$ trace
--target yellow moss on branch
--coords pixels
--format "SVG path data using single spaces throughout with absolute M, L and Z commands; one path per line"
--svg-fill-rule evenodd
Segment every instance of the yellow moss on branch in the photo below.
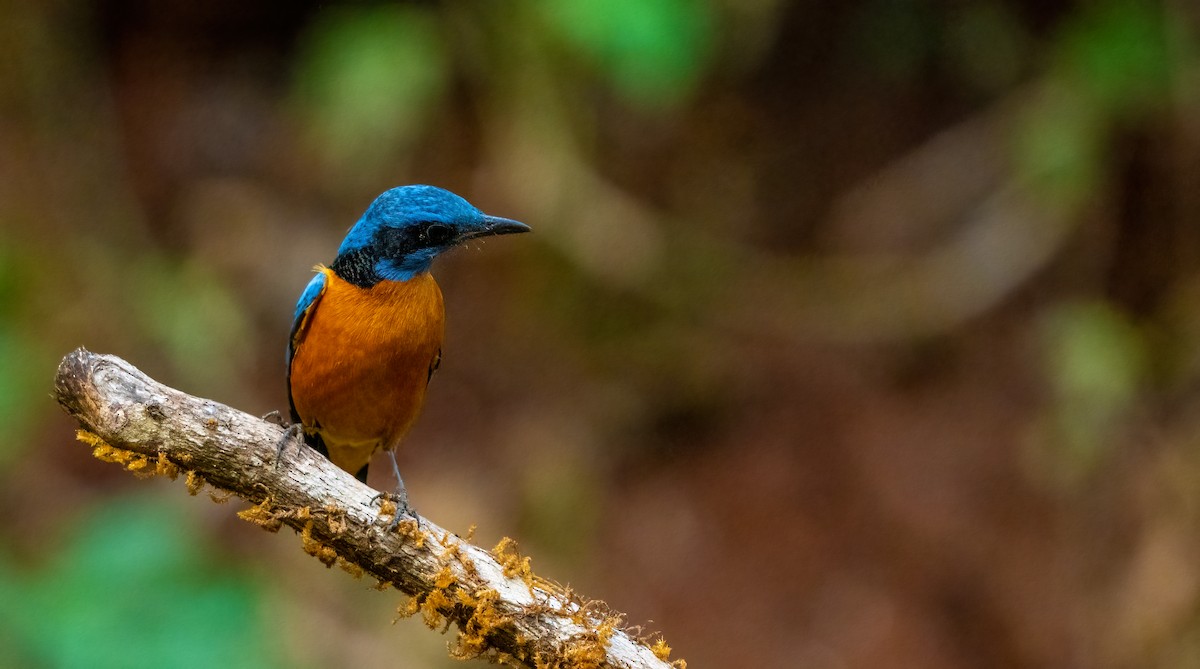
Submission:
M 608 662 L 608 643 L 621 627 L 621 618 L 600 601 L 582 601 L 567 588 L 537 576 L 532 570 L 530 557 L 521 555 L 514 539 L 503 537 L 490 552 L 507 578 L 518 579 L 533 591 L 538 590 L 550 597 L 541 604 L 512 609 L 494 588 L 471 589 L 467 585 L 479 575 L 475 563 L 468 557 L 459 538 L 446 532 L 438 541 L 444 547 L 438 556 L 442 566 L 433 577 L 430 592 L 412 597 L 397 610 L 397 619 L 421 613 L 425 625 L 445 631 L 456 621 L 460 630 L 451 648 L 451 655 L 462 660 L 483 656 L 502 664 L 533 664 L 536 668 L 594 669 Z M 119 465 L 140 478 L 163 476 L 174 480 L 185 470 L 188 493 L 196 496 L 208 483 L 201 474 L 182 466 L 192 459 L 186 452 L 170 457 L 163 451 L 150 455 L 112 446 L 97 434 L 81 428 L 77 433 L 78 440 L 91 447 L 94 458 Z M 365 568 L 340 556 L 335 548 L 313 537 L 313 512 L 307 507 L 289 511 L 275 507 L 270 495 L 260 503 L 237 513 L 239 517 L 275 533 L 287 522 L 303 522 L 300 536 L 303 550 L 331 568 L 335 563 L 355 578 L 362 578 Z M 556 647 L 534 651 L 527 638 L 518 633 L 515 640 L 515 653 L 501 651 L 495 646 L 500 630 L 510 630 L 515 620 L 549 614 L 566 617 L 583 629 Z M 415 520 L 405 518 L 394 528 L 418 549 L 434 537 Z M 687 669 L 685 660 L 669 661 L 672 649 L 661 636 L 652 642 L 644 637 L 636 639 L 656 657 L 678 669 Z M 332 504 L 316 511 L 327 519 L 330 532 L 336 536 L 349 530 L 344 510 Z M 394 517 L 398 510 L 393 502 L 385 497 L 380 502 L 380 517 Z M 222 490 L 222 494 L 212 494 L 214 501 L 225 502 L 234 493 Z M 466 542 L 471 542 L 477 529 L 473 524 L 466 533 Z M 380 580 L 379 590 L 395 585 Z
M 650 647 L 655 656 L 662 660 L 668 660 L 672 649 L 667 643 L 664 638 L 660 637 Z
M 450 599 L 445 590 L 435 589 L 423 597 L 420 604 L 420 610 L 423 616 L 424 623 L 431 629 L 435 629 L 440 626 L 450 624 L 446 614 L 451 611 L 454 602 Z
M 411 617 L 420 611 L 422 603 L 419 597 L 414 596 L 407 599 L 405 603 L 397 608 L 397 617 L 393 620 L 393 624 L 399 620 Z M 377 588 L 382 590 L 385 588 Z
M 393 519 L 398 511 L 398 508 L 395 503 L 390 500 L 390 498 L 385 495 L 379 498 L 379 508 L 380 516 L 386 516 Z
M 434 579 L 434 587 L 438 589 L 444 590 L 457 583 L 457 580 L 449 564 L 445 564 Z
M 109 449 L 113 448 L 98 435 L 90 431 L 83 429 L 76 429 L 76 436 L 77 440 L 96 449 L 100 447 L 105 447 Z M 97 455 L 96 457 L 101 457 Z
M 140 453 L 111 446 L 98 435 L 86 430 L 81 429 L 76 432 L 77 439 L 93 448 L 93 456 L 102 461 L 121 465 L 129 471 L 137 474 L 143 471 L 149 466 L 148 457 Z
M 129 450 L 117 448 L 107 443 L 98 435 L 87 430 L 80 429 L 75 432 L 78 440 L 92 447 L 94 457 L 102 461 L 120 465 L 141 479 L 156 476 L 163 476 L 175 480 L 181 471 L 180 467 L 169 459 L 165 452 L 160 451 L 156 456 L 150 456 Z
M 362 578 L 365 573 L 364 569 L 360 566 L 343 558 L 339 557 L 337 562 L 338 566 L 357 580 Z
M 207 482 L 202 476 L 193 470 L 189 470 L 186 477 L 185 484 L 190 495 L 195 496 L 203 489 Z
M 492 589 L 484 589 L 471 594 L 467 597 L 473 610 L 469 618 L 460 625 L 460 633 L 455 646 L 450 653 L 455 657 L 461 659 L 467 659 L 479 656 L 491 647 L 490 635 L 499 628 L 511 622 L 512 617 L 502 613 L 497 605 L 500 599 L 499 593 Z
M 237 516 L 243 520 L 257 525 L 270 532 L 276 532 L 283 526 L 283 521 L 281 517 L 272 510 L 273 501 L 272 498 L 268 496 L 259 504 L 238 512 Z
M 301 533 L 302 548 L 307 553 L 315 557 L 328 567 L 332 567 L 339 558 L 335 549 L 315 539 L 312 535 L 313 521 L 309 520 L 305 525 Z
M 160 452 L 157 459 L 155 474 L 166 477 L 171 480 L 176 480 L 182 469 L 167 457 L 165 453 Z
M 503 537 L 500 541 L 491 551 L 492 555 L 502 567 L 504 575 L 509 578 L 520 578 L 528 587 L 533 587 L 534 577 L 531 567 L 531 557 L 520 555 L 515 541 L 508 537 Z

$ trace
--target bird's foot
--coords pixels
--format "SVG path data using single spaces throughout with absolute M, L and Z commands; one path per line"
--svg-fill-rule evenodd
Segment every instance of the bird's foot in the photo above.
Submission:
M 291 426 L 291 423 L 284 418 L 280 411 L 277 410 L 273 410 L 261 416 L 261 419 L 265 421 L 281 427 L 287 428 Z
M 388 524 L 388 530 L 395 530 L 405 517 L 409 517 L 416 521 L 418 528 L 420 527 L 420 517 L 409 504 L 406 489 L 402 486 L 392 493 L 380 491 L 370 499 L 371 504 L 379 504 L 382 510 L 385 501 L 391 504 L 394 508 L 391 519 Z
M 409 516 L 416 521 L 418 529 L 420 528 L 420 518 L 409 504 L 407 491 L 399 470 L 394 450 L 388 448 L 387 452 L 390 458 L 393 474 L 396 480 L 396 488 L 394 494 L 380 493 L 373 498 L 372 502 L 381 499 L 387 499 L 396 504 L 397 510 L 388 528 L 394 531 L 403 516 Z
M 276 448 L 275 468 L 278 469 L 285 449 L 289 443 L 295 441 L 298 445 L 303 442 L 303 426 L 299 423 L 294 423 L 285 426 L 286 428 L 283 434 L 278 441 Z

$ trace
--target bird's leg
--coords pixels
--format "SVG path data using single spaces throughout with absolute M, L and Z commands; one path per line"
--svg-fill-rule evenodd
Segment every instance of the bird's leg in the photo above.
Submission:
M 409 504 L 407 491 L 400 473 L 394 450 L 388 448 L 387 452 L 391 461 L 393 474 L 396 480 L 397 486 L 394 493 L 380 492 L 371 499 L 373 503 L 385 498 L 393 501 L 396 505 L 397 509 L 388 528 L 393 530 L 399 523 L 402 516 L 409 516 L 417 520 L 419 527 L 420 519 Z
M 294 441 L 298 444 L 303 443 L 303 426 L 299 423 L 294 423 L 287 425 L 277 444 L 276 451 L 275 468 L 278 469 L 285 449 L 290 442 Z
M 278 469 L 284 450 L 290 442 L 295 441 L 299 444 L 303 441 L 303 426 L 299 423 L 291 423 L 277 410 L 272 410 L 261 417 L 264 421 L 272 423 L 286 429 L 277 443 L 276 451 L 275 468 Z

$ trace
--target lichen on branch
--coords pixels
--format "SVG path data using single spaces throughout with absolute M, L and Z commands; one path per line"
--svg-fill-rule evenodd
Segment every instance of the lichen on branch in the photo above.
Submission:
M 411 597 L 399 610 L 401 618 L 418 614 L 430 629 L 458 629 L 451 655 L 464 659 L 480 657 L 507 664 L 530 667 L 663 669 L 686 666 L 682 660 L 669 661 L 670 648 L 663 639 L 634 634 L 604 602 L 590 601 L 532 571 L 530 558 L 521 554 L 507 537 L 489 552 L 423 518 L 405 518 L 393 525 L 394 504 L 375 501 L 376 492 L 307 447 L 289 448 L 279 455 L 276 447 L 283 432 L 279 426 L 212 401 L 194 397 L 154 381 L 122 359 L 78 349 L 62 359 L 56 378 L 56 400 L 82 426 L 77 437 L 91 448 L 96 458 L 120 465 L 139 477 L 184 475 L 188 492 L 194 495 L 209 485 L 214 502 L 237 496 L 252 504 L 237 515 L 273 533 L 287 525 L 299 534 L 302 548 L 329 567 L 337 565 L 355 577 L 375 577 L 381 590 L 391 586 Z

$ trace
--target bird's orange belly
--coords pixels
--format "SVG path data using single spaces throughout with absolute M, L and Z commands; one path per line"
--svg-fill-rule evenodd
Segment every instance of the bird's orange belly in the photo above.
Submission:
M 326 287 L 312 313 L 300 341 L 296 344 L 291 365 L 291 391 L 295 408 L 307 432 L 320 432 L 334 464 L 353 474 L 367 464 L 375 450 L 394 448 L 421 411 L 430 373 L 439 354 L 444 332 L 444 309 L 440 290 L 430 274 L 420 274 L 405 282 L 381 282 L 366 290 L 340 280 L 332 271 L 326 269 Z

